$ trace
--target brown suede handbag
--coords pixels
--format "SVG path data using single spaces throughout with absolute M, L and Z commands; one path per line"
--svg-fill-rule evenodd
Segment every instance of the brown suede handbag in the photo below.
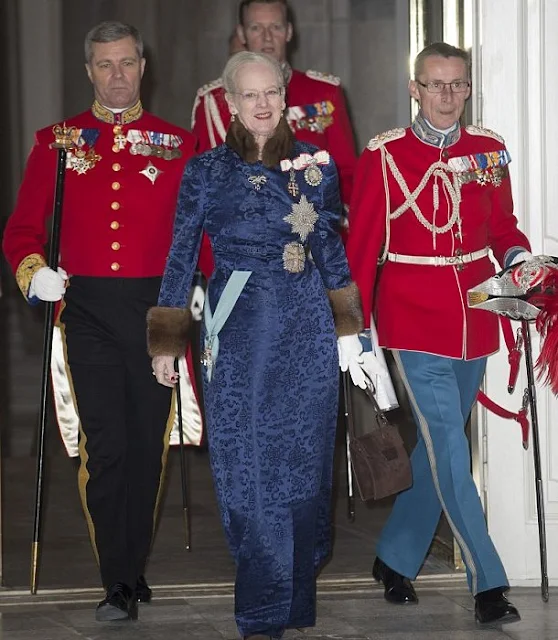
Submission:
M 351 395 L 351 385 L 349 373 L 345 372 L 343 376 L 345 403 L 345 415 L 349 440 L 349 453 L 360 496 L 363 501 L 378 500 L 409 488 L 412 484 L 412 472 L 409 458 L 397 426 L 390 423 L 386 415 L 379 407 L 371 389 L 367 388 L 362 394 L 366 399 L 359 419 L 358 430 L 355 426 Z

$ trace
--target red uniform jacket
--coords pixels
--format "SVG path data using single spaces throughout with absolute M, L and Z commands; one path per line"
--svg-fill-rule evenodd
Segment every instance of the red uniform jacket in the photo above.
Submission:
M 179 186 L 185 163 L 194 155 L 195 139 L 192 134 L 142 110 L 141 103 L 116 116 L 96 103 L 93 108 L 66 121 L 66 126 L 78 128 L 75 137 L 80 148 L 69 152 L 65 181 L 60 244 L 60 265 L 71 275 L 106 277 L 149 277 L 162 275 L 170 243 Z M 35 270 L 45 265 L 44 248 L 47 238 L 46 222 L 52 213 L 58 152 L 48 146 L 56 139 L 51 126 L 37 132 L 35 144 L 28 159 L 15 209 L 6 226 L 3 241 L 3 249 L 25 296 Z M 161 155 L 134 153 L 138 142 L 161 147 Z M 203 265 L 204 270 L 211 270 L 211 265 Z
M 338 78 L 312 71 L 305 74 L 293 69 L 287 88 L 287 108 L 286 116 L 297 139 L 308 142 L 322 149 L 329 151 L 335 162 L 339 172 L 342 201 L 348 204 L 350 200 L 353 176 L 356 160 L 353 136 L 342 89 Z M 224 141 L 230 120 L 230 115 L 224 96 L 221 78 L 199 89 L 192 115 L 192 130 L 198 140 L 197 151 L 201 153 L 218 145 Z
M 393 214 L 407 199 L 392 172 L 386 155 L 386 171 L 389 199 L 384 188 L 383 149 L 392 157 L 411 194 L 425 185 L 415 201 L 425 220 L 409 208 L 390 222 L 389 252 L 410 256 L 457 256 L 477 251 L 489 246 L 496 260 L 503 266 L 518 248 L 529 250 L 527 238 L 516 227 L 507 163 L 510 159 L 502 139 L 487 130 L 469 127 L 455 131 L 449 146 L 437 146 L 424 140 L 413 128 L 393 130 L 373 139 L 358 162 L 351 208 L 351 228 L 347 248 L 351 272 L 361 291 L 365 319 L 375 312 L 380 345 L 392 349 L 417 351 L 455 358 L 471 359 L 487 355 L 498 350 L 498 316 L 486 311 L 468 309 L 466 291 L 496 273 L 489 256 L 461 266 L 414 265 L 388 261 L 379 269 L 376 264 L 386 240 L 386 205 Z M 440 228 L 450 220 L 452 212 L 452 190 L 447 187 L 441 173 L 453 182 L 455 169 L 459 177 L 459 218 L 446 231 L 435 234 L 427 227 L 432 221 Z M 432 164 L 442 161 L 440 174 L 425 177 Z M 435 214 L 436 190 L 439 205 Z

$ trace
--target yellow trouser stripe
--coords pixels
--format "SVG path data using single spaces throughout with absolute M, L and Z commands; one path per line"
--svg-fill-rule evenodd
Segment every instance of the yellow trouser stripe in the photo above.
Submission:
M 87 496 L 86 487 L 90 476 L 87 468 L 88 454 L 86 448 L 87 439 L 84 431 L 82 427 L 81 421 L 79 421 L 79 430 L 80 434 L 78 448 L 81 463 L 78 472 L 78 487 L 82 505 L 88 528 L 92 546 L 98 565 L 99 563 L 99 557 L 96 542 L 95 527 L 87 505 Z M 77 412 L 77 404 L 70 367 L 68 363 L 67 348 L 65 329 L 64 323 L 58 323 L 61 331 L 62 340 L 64 351 L 64 357 L 67 375 L 71 391 L 73 402 Z

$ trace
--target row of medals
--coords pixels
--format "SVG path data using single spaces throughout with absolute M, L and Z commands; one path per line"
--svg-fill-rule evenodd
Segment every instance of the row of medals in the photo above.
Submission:
M 162 146 L 144 142 L 132 143 L 129 150 L 131 155 L 140 155 L 146 157 L 153 156 L 162 158 L 166 160 L 171 160 L 176 158 L 180 158 L 182 154 L 180 149 L 174 148 L 170 149 Z M 127 139 L 123 133 L 121 124 L 113 127 L 114 139 L 114 143 L 112 148 L 113 152 L 118 152 L 126 147 Z

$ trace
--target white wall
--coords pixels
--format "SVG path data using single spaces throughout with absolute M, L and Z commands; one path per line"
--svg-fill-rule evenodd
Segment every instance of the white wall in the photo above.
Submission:
M 534 253 L 558 254 L 558 181 L 555 174 L 555 149 L 558 142 L 558 123 L 555 113 L 558 96 L 556 73 L 558 66 L 558 0 L 481 0 L 482 112 L 483 124 L 504 136 L 512 157 L 511 171 L 516 211 L 522 228 L 530 238 Z M 540 581 L 540 571 L 532 447 L 527 452 L 522 449 L 519 425 L 485 413 L 484 422 L 487 432 L 487 456 L 488 516 L 489 528 L 512 583 L 537 585 Z M 558 431 L 552 417 L 558 414 L 557 400 L 545 389 L 538 389 L 539 413 L 549 561 L 550 584 L 558 584 Z M 519 380 L 515 395 L 510 398 L 505 389 L 508 369 L 505 348 L 489 361 L 486 383 L 489 396 L 515 411 L 520 405 L 526 376 Z M 537 336 L 533 334 L 534 357 L 540 352 Z

